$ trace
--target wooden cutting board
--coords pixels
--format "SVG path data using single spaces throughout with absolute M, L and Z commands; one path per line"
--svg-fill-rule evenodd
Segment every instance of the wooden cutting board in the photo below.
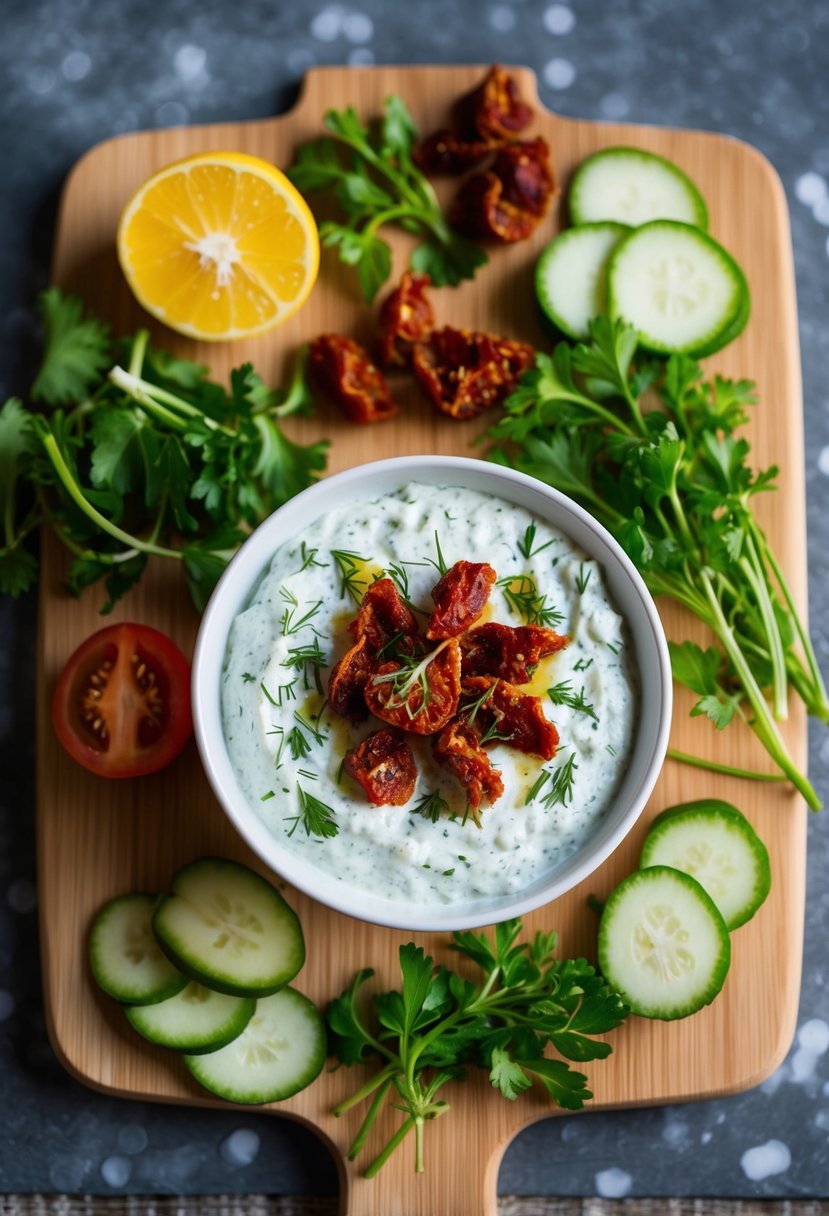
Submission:
M 74 647 L 102 623 L 96 589 L 74 601 L 62 591 L 66 559 L 52 539 L 45 538 L 40 607 L 38 775 L 39 887 L 47 1011 L 54 1046 L 72 1074 L 107 1093 L 187 1104 L 215 1105 L 173 1055 L 139 1041 L 117 1007 L 94 989 L 85 960 L 85 937 L 92 914 L 104 900 L 131 889 L 164 889 L 178 865 L 205 854 L 228 855 L 262 868 L 230 827 L 210 793 L 193 747 L 163 774 L 128 783 L 107 782 L 86 774 L 62 753 L 49 726 L 49 700 L 57 674 Z M 721 778 L 668 761 L 646 813 L 627 842 L 587 883 L 527 919 L 526 929 L 557 929 L 563 953 L 593 955 L 596 923 L 584 900 L 591 891 L 602 897 L 634 866 L 649 819 L 677 801 L 714 794 L 741 805 L 768 844 L 773 864 L 773 892 L 754 920 L 733 935 L 733 965 L 724 990 L 712 1007 L 681 1023 L 664 1025 L 634 1018 L 613 1036 L 613 1055 L 587 1067 L 598 1108 L 650 1104 L 727 1094 L 756 1084 L 779 1064 L 792 1038 L 798 1001 L 804 902 L 805 807 L 787 787 Z M 755 463 L 781 465 L 780 489 L 757 506 L 801 605 L 805 604 L 805 526 L 798 340 L 790 237 L 783 191 L 771 166 L 751 147 L 718 135 L 568 120 L 541 109 L 532 73 L 520 70 L 521 88 L 538 110 L 533 130 L 548 138 L 562 184 L 585 155 L 610 144 L 631 144 L 674 158 L 698 183 L 710 205 L 713 231 L 747 270 L 755 306 L 745 335 L 710 363 L 709 370 L 757 379 L 760 399 L 749 429 Z M 205 150 L 233 148 L 288 166 L 298 143 L 320 134 L 324 110 L 353 104 L 363 116 L 377 115 L 387 94 L 400 92 L 424 134 L 447 122 L 452 101 L 482 79 L 477 67 L 320 69 L 309 74 L 294 111 L 266 121 L 132 134 L 97 146 L 78 163 L 66 184 L 57 232 L 53 279 L 109 318 L 116 334 L 132 332 L 148 320 L 132 298 L 116 264 L 114 240 L 119 212 L 136 185 L 175 158 Z M 432 1216 L 494 1213 L 498 1165 L 505 1146 L 518 1129 L 551 1113 L 536 1093 L 509 1104 L 491 1091 L 485 1074 L 445 1090 L 453 1110 L 426 1130 L 426 1174 L 416 1177 L 408 1142 L 370 1183 L 343 1157 L 362 1115 L 333 1120 L 329 1108 L 359 1084 L 352 1069 L 326 1073 L 308 1090 L 273 1110 L 316 1128 L 340 1164 L 343 1212 Z M 309 304 L 270 335 L 228 346 L 198 346 L 152 324 L 154 338 L 176 352 L 209 364 L 217 377 L 250 359 L 268 382 L 278 384 L 299 343 L 325 330 L 370 338 L 376 312 L 361 302 L 354 275 L 327 252 Z M 433 293 L 438 319 L 547 345 L 533 303 L 532 269 L 539 250 L 562 224 L 560 203 L 532 241 L 498 250 L 473 283 Z M 412 388 L 396 384 L 403 409 L 394 421 L 371 429 L 348 426 L 323 404 L 315 418 L 291 427 L 297 436 L 331 436 L 331 471 L 397 453 L 469 453 L 475 429 L 437 417 Z M 309 959 L 297 983 L 321 1004 L 340 992 L 358 967 L 373 966 L 382 985 L 396 984 L 396 951 L 406 934 L 351 921 L 288 889 L 305 928 Z M 198 622 L 175 570 L 155 567 L 113 615 L 155 624 L 191 649 Z M 708 723 L 688 719 L 689 699 L 678 695 L 671 745 L 728 763 L 768 770 L 767 758 L 739 726 L 717 736 Z M 798 704 L 784 730 L 798 763 L 806 765 L 806 722 Z M 672 606 L 663 606 L 668 635 L 686 636 L 687 623 Z M 444 940 L 415 934 L 419 944 L 445 958 Z M 405 264 L 408 237 L 395 239 L 396 274 Z

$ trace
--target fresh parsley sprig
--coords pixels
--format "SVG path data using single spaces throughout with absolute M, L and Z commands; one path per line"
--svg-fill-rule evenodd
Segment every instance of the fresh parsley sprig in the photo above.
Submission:
M 470 278 L 488 261 L 485 251 L 449 228 L 430 182 L 415 164 L 411 155 L 419 134 L 405 104 L 397 94 L 387 97 L 381 122 L 365 125 L 352 107 L 327 112 L 323 121 L 329 135 L 302 145 L 288 175 L 300 191 L 309 193 L 330 189 L 343 215 L 343 223 L 327 219 L 319 226 L 323 246 L 337 248 L 342 262 L 356 266 L 363 295 L 369 303 L 392 272 L 391 246 L 378 234 L 383 225 L 395 224 L 422 239 L 409 259 L 413 270 L 428 273 L 434 285 L 453 285 Z
M 0 592 L 19 595 L 35 582 L 36 561 L 24 543 L 31 532 L 45 522 L 73 555 L 68 584 L 75 593 L 102 579 L 108 592 L 105 612 L 141 577 L 151 555 L 180 562 L 196 607 L 201 609 L 228 561 L 252 527 L 313 480 L 325 468 L 327 441 L 301 446 L 286 437 L 278 422 L 289 413 L 307 413 L 313 405 L 305 384 L 303 359 L 286 393 L 268 388 L 249 363 L 233 371 L 227 388 L 208 380 L 206 368 L 151 346 L 147 330 L 115 343 L 101 320 L 85 311 L 81 300 L 52 288 L 40 296 L 39 308 L 44 330 L 43 362 L 32 386 L 32 410 L 13 398 L 0 409 L 0 503 L 4 531 L 0 541 Z
M 333 1110 L 337 1116 L 365 1102 L 369 1108 L 348 1153 L 354 1160 L 367 1144 L 380 1111 L 388 1103 L 401 1110 L 403 1118 L 395 1134 L 374 1156 L 364 1173 L 373 1177 L 410 1132 L 415 1134 L 415 1171 L 424 1170 L 424 1129 L 428 1122 L 448 1112 L 449 1104 L 437 1094 L 449 1081 L 465 1079 L 469 1066 L 487 1069 L 492 1086 L 511 1101 L 537 1081 L 556 1105 L 578 1111 L 591 1096 L 586 1076 L 569 1065 L 607 1057 L 612 1046 L 593 1037 L 618 1028 L 629 1011 L 626 1005 L 585 960 L 555 959 L 556 934 L 538 932 L 531 941 L 518 943 L 522 921 L 515 919 L 497 925 L 492 939 L 485 933 L 460 932 L 453 934 L 452 949 L 482 970 L 477 983 L 435 961 L 412 942 L 401 946 L 399 952 L 401 989 L 373 994 L 368 1015 L 360 998 L 364 984 L 374 975 L 368 968 L 357 973 L 349 987 L 329 1007 L 327 1015 L 334 1055 L 345 1065 L 378 1063 L 375 1074 Z
M 698 695 L 692 713 L 709 717 L 718 730 L 741 717 L 755 733 L 780 771 L 796 786 L 812 809 L 820 809 L 820 798 L 792 758 L 776 723 L 787 716 L 788 693 L 793 688 L 811 714 L 829 724 L 829 700 L 809 636 L 782 570 L 752 509 L 756 495 L 773 489 L 778 469 L 755 471 L 749 466 L 749 442 L 736 434 L 757 399 L 753 382 L 704 377 L 701 366 L 685 355 L 659 359 L 639 353 L 637 332 L 623 321 L 598 318 L 591 323 L 589 343 L 559 343 L 551 356 L 541 354 L 506 403 L 503 415 L 489 433 L 497 441 L 491 457 L 545 481 L 575 498 L 608 528 L 636 564 L 653 595 L 670 597 L 696 615 L 712 632 L 716 644 L 705 649 L 688 640 L 671 646 L 674 676 Z M 670 752 L 677 758 L 720 772 L 725 767 L 708 760 Z M 658 393 L 660 408 L 646 408 L 645 392 Z M 734 775 L 767 777 L 734 768 Z

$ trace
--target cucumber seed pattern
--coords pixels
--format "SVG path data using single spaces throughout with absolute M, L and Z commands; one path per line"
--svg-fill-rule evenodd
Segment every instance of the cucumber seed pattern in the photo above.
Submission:
M 660 981 L 678 980 L 686 973 L 692 972 L 695 967 L 695 958 L 688 948 L 689 934 L 678 916 L 669 906 L 656 904 L 649 907 L 642 918 L 636 922 L 633 928 L 633 957 L 636 962 L 656 975 Z

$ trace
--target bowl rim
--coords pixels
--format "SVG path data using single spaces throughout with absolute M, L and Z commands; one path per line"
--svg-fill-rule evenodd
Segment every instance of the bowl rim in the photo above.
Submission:
M 206 606 L 198 632 L 192 663 L 191 691 L 195 739 L 201 762 L 212 791 L 228 819 L 250 848 L 279 878 L 332 910 L 373 925 L 414 931 L 443 932 L 479 927 L 529 913 L 560 897 L 596 870 L 629 834 L 644 808 L 662 769 L 671 725 L 672 681 L 668 646 L 657 608 L 637 568 L 612 535 L 585 509 L 553 486 L 503 465 L 463 456 L 405 455 L 360 464 L 325 477 L 304 490 L 276 510 L 249 535 L 222 574 Z M 493 493 L 518 506 L 510 491 L 542 498 L 566 515 L 615 561 L 616 573 L 627 580 L 656 660 L 655 671 L 646 673 L 638 661 L 640 711 L 644 696 L 656 697 L 657 728 L 642 762 L 643 774 L 624 813 L 612 830 L 597 830 L 578 851 L 547 878 L 535 881 L 527 892 L 456 903 L 420 905 L 412 901 L 383 900 L 336 881 L 295 852 L 273 853 L 281 844 L 238 786 L 224 739 L 221 710 L 221 676 L 231 622 L 253 595 L 277 548 L 301 534 L 303 527 L 335 507 L 331 505 L 314 511 L 314 505 L 341 490 L 339 506 L 376 499 L 391 490 L 371 487 L 392 475 L 397 486 L 419 481 L 451 485 L 452 473 L 465 480 L 492 479 Z M 646 744 L 635 741 L 628 770 Z M 297 524 L 281 534 L 290 516 Z M 550 520 L 551 525 L 567 533 L 566 525 Z M 630 607 L 622 614 L 632 629 Z M 359 906 L 361 899 L 370 903 L 369 912 Z M 603 820 L 612 819 L 612 801 Z M 594 552 L 591 557 L 607 566 Z

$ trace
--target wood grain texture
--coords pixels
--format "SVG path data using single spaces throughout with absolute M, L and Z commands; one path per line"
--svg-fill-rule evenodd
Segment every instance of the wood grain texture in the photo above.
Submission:
M 213 801 L 193 747 L 165 773 L 128 784 L 95 780 L 62 755 L 49 726 L 49 699 L 58 671 L 74 647 L 101 623 L 95 590 L 76 602 L 62 592 L 66 560 L 46 537 L 40 611 L 38 764 L 39 884 L 47 1008 L 52 1041 L 67 1068 L 94 1087 L 120 1094 L 190 1104 L 212 1104 L 175 1058 L 136 1039 L 116 1006 L 96 993 L 85 964 L 84 939 L 92 914 L 105 899 L 129 889 L 165 888 L 178 865 L 206 853 L 228 855 L 258 866 Z M 774 882 L 771 896 L 754 920 L 736 933 L 726 990 L 709 1009 L 673 1026 L 633 1018 L 615 1037 L 612 1057 L 588 1067 L 597 1107 L 626 1106 L 725 1094 L 755 1085 L 778 1065 L 790 1043 L 796 1017 L 802 943 L 806 812 L 799 798 L 784 786 L 739 782 L 668 763 L 642 820 L 623 847 L 583 886 L 527 919 L 527 928 L 556 928 L 567 954 L 594 952 L 595 918 L 584 909 L 588 892 L 603 897 L 633 867 L 650 818 L 670 803 L 712 794 L 740 804 L 771 849 Z M 713 233 L 738 257 L 748 274 L 755 307 L 744 336 L 710 362 L 710 369 L 757 379 L 761 401 L 748 430 L 757 466 L 781 465 L 780 491 L 757 508 L 801 604 L 805 605 L 805 535 L 799 358 L 790 240 L 783 191 L 769 164 L 749 146 L 712 134 L 571 121 L 539 109 L 534 128 L 549 140 L 562 184 L 585 154 L 610 144 L 628 143 L 672 157 L 698 182 L 710 205 Z M 111 319 L 115 333 L 131 332 L 148 320 L 130 295 L 115 262 L 114 237 L 119 212 L 132 190 L 151 173 L 177 157 L 208 149 L 238 149 L 288 165 L 299 142 L 318 135 L 324 110 L 353 103 L 364 117 L 377 114 L 387 93 L 400 91 L 424 134 L 447 121 L 451 101 L 479 81 L 481 69 L 443 68 L 322 69 L 311 73 L 293 112 L 261 122 L 126 135 L 94 149 L 76 166 L 66 185 L 58 225 L 53 278 Z M 519 1128 L 551 1112 L 537 1094 L 510 1104 L 495 1096 L 484 1075 L 447 1091 L 453 1111 L 426 1130 L 426 1176 L 415 1177 L 409 1147 L 400 1150 L 375 1181 L 367 1182 L 342 1157 L 361 1115 L 334 1121 L 329 1108 L 356 1085 L 356 1075 L 340 1069 L 277 1109 L 316 1127 L 340 1163 L 344 1212 L 415 1216 L 494 1214 L 497 1170 L 504 1147 Z M 273 333 L 228 347 L 198 346 L 150 323 L 155 339 L 181 354 L 207 362 L 218 377 L 249 358 L 268 382 L 278 383 L 299 342 L 327 329 L 367 337 L 376 313 L 361 302 L 353 273 L 326 254 L 319 283 L 306 307 Z M 537 253 L 562 223 L 559 208 L 531 241 L 497 251 L 474 283 L 433 293 L 438 318 L 544 344 L 532 297 L 532 270 Z M 296 435 L 332 437 L 331 471 L 397 453 L 468 453 L 475 430 L 437 418 L 405 380 L 395 386 L 404 409 L 394 421 L 369 430 L 348 426 L 323 405 L 316 418 L 294 425 Z M 346 919 L 288 890 L 306 929 L 309 959 L 298 984 L 321 1003 L 338 993 L 359 966 L 373 965 L 382 984 L 393 981 L 401 934 Z M 198 624 L 175 570 L 156 567 L 113 615 L 153 623 L 190 649 Z M 737 726 L 716 737 L 708 723 L 686 717 L 690 701 L 679 695 L 671 745 L 728 763 L 768 769 L 767 759 L 751 736 Z M 799 764 L 806 765 L 805 716 L 795 705 L 784 731 Z M 703 636 L 671 606 L 663 606 L 668 636 Z M 395 239 L 396 270 L 404 266 L 408 238 Z M 534 77 L 522 70 L 523 92 L 538 103 Z M 425 948 L 443 954 L 443 941 L 416 934 Z
M 128 1196 L 34 1195 L 0 1197 L 0 1216 L 336 1216 L 337 1199 L 298 1196 L 231 1195 L 186 1197 Z M 496 1216 L 822 1216 L 829 1211 L 829 1203 L 821 1200 L 737 1200 L 690 1198 L 631 1199 L 619 1200 L 515 1196 L 498 1196 Z

